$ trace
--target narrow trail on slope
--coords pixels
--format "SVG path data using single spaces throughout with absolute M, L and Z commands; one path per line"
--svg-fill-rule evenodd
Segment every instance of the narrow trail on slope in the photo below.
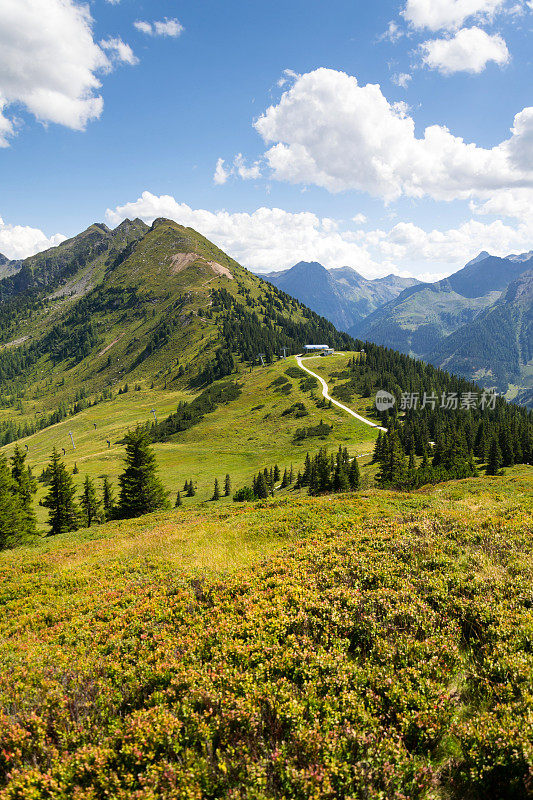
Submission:
M 331 401 L 331 403 L 365 424 L 376 429 L 386 432 L 387 428 L 382 427 L 360 415 L 346 406 L 342 404 L 330 396 L 327 383 L 320 375 L 312 371 L 302 364 L 301 356 L 296 355 L 296 360 L 298 365 L 301 369 L 317 379 L 321 383 L 323 397 L 327 400 Z

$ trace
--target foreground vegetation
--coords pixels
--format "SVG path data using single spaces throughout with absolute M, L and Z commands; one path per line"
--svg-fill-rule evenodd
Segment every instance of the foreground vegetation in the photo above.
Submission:
M 2 619 L 0 661 L 0 799 L 57 798 L 303 798 L 529 798 L 532 778 L 533 571 L 531 467 L 510 469 L 506 477 L 463 480 L 408 494 L 376 490 L 352 494 L 182 509 L 58 537 L 0 554 Z

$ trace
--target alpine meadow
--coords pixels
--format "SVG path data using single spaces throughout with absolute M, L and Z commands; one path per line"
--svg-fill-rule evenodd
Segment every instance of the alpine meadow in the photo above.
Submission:
M 260 3 L 170 0 L 0 0 L 0 800 L 531 800 L 533 796 L 533 216 L 532 4 L 527 0 L 405 0 Z

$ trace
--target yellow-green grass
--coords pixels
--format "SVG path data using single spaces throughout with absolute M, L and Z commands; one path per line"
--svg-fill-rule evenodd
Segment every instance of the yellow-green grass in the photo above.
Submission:
M 3 587 L 27 584 L 43 606 L 39 613 L 44 613 L 48 594 L 51 604 L 63 593 L 65 602 L 72 602 L 73 596 L 137 581 L 165 580 L 181 582 L 197 576 L 219 576 L 245 569 L 291 543 L 312 536 L 332 537 L 338 532 L 384 520 L 419 523 L 429 532 L 433 523 L 450 526 L 480 526 L 488 532 L 498 529 L 503 520 L 522 521 L 526 529 L 533 513 L 533 467 L 521 466 L 509 469 L 503 477 L 467 479 L 424 488 L 411 493 L 370 489 L 348 494 L 311 497 L 304 492 L 292 491 L 284 496 L 251 503 L 232 503 L 225 505 L 206 503 L 155 513 L 136 519 L 111 522 L 55 537 L 38 537 L 29 544 L 0 552 L 0 573 Z
M 173 500 L 185 481 L 192 478 L 198 486 L 196 498 L 184 498 L 185 504 L 195 504 L 211 498 L 215 477 L 222 483 L 226 474 L 230 474 L 233 490 L 249 482 L 258 470 L 278 464 L 282 471 L 293 464 L 295 471 L 302 467 L 306 452 L 315 453 L 323 446 L 335 451 L 340 444 L 354 455 L 371 453 L 377 432 L 337 408 L 317 408 L 317 401 L 321 396 L 320 390 L 302 391 L 300 379 L 289 377 L 291 392 L 285 395 L 272 383 L 290 367 L 296 367 L 296 360 L 291 357 L 265 367 L 257 367 L 234 376 L 242 386 L 242 396 L 206 416 L 201 423 L 173 437 L 172 441 L 155 445 L 160 475 Z M 190 401 L 194 395 L 188 392 L 145 388 L 136 392 L 130 386 L 130 391 L 95 406 L 21 441 L 20 446 L 28 445 L 28 462 L 37 477 L 47 464 L 53 447 L 65 448 L 64 464 L 71 470 L 77 464 L 79 471 L 75 478 L 79 487 L 87 474 L 98 482 L 104 474 L 116 481 L 123 468 L 124 447 L 118 442 L 130 427 L 153 419 L 152 408 L 160 420 L 175 410 L 180 400 Z M 334 427 L 326 439 L 313 437 L 296 444 L 293 437 L 297 429 L 317 425 L 321 419 Z M 296 402 L 304 402 L 309 415 L 301 418 L 281 413 Z M 39 524 L 43 530 L 48 513 L 45 508 L 37 506 Z M 40 484 L 36 499 L 41 500 L 47 490 Z M 12 443 L 3 450 L 8 455 L 14 450 Z M 72 432 L 76 449 L 72 449 L 69 432 Z M 301 380 L 309 377 L 301 370 Z M 359 461 L 366 464 L 368 457 Z

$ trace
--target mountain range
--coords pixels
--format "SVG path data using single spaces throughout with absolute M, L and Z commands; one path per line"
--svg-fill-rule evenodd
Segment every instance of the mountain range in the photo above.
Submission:
M 315 311 L 333 322 L 337 328 L 347 331 L 382 305 L 394 299 L 405 289 L 421 283 L 413 278 L 403 278 L 392 274 L 385 277 L 373 280 L 365 278 L 352 268 L 344 267 L 329 270 L 317 262 L 302 262 L 285 271 L 273 272 L 261 276 L 285 292 L 297 298 Z
M 301 300 L 356 338 L 382 344 L 479 382 L 527 405 L 533 404 L 533 329 L 532 288 L 533 253 L 513 254 L 501 259 L 483 251 L 461 269 L 447 278 L 433 283 L 428 283 L 391 276 L 375 280 L 365 279 L 349 267 L 328 270 L 319 264 L 301 262 L 287 271 L 267 274 L 268 280 Z

